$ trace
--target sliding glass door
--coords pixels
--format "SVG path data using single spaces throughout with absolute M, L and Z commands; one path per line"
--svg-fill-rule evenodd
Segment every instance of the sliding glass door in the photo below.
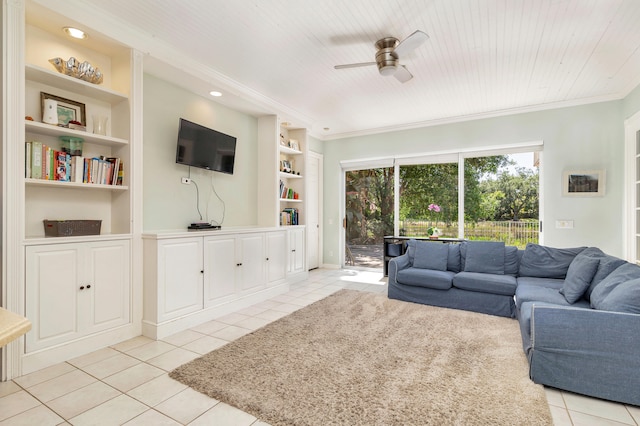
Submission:
M 383 256 L 382 251 L 383 239 L 385 235 L 393 235 L 394 227 L 394 167 L 384 167 L 345 172 L 345 265 L 369 268 L 382 268 Z

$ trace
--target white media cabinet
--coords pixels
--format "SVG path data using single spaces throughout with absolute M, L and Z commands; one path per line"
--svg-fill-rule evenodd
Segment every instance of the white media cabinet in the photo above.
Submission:
M 291 283 L 305 279 L 308 275 L 305 250 L 305 226 L 291 226 L 286 227 L 260 228 L 256 227 L 213 230 L 148 232 L 143 234 L 144 260 L 144 310 L 142 331 L 145 336 L 155 339 L 159 339 L 287 292 Z

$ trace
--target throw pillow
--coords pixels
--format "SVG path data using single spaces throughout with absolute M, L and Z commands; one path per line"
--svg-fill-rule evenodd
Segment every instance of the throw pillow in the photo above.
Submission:
M 504 275 L 505 259 L 505 246 L 504 242 L 467 241 L 465 264 L 464 269 L 465 272 L 473 272 L 495 274 Z
M 640 279 L 636 279 L 622 283 L 615 287 L 603 301 L 599 305 L 598 309 L 603 310 L 629 313 L 640 314 Z
M 586 247 L 569 248 L 556 248 L 544 246 L 532 243 L 528 243 L 526 247 L 520 263 L 519 272 L 519 276 L 549 278 L 564 279 L 570 264 L 579 253 L 583 251 Z
M 566 277 L 560 292 L 570 304 L 572 304 L 579 300 L 585 293 L 591 282 L 599 266 L 600 260 L 597 258 L 586 256 L 579 254 L 571 263 L 568 269 Z
M 449 252 L 449 249 L 447 244 L 436 242 L 428 242 L 416 241 L 416 247 L 415 256 L 413 264 L 414 268 L 429 269 L 443 271 L 447 271 L 447 264 Z
M 618 286 L 625 282 L 637 279 L 640 279 L 640 267 L 631 263 L 625 263 L 614 271 L 597 285 L 593 290 L 590 297 L 590 303 L 592 308 L 596 309 L 600 309 L 607 296 Z

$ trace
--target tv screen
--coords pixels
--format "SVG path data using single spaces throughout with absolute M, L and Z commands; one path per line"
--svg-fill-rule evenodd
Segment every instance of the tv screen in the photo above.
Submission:
M 181 118 L 177 144 L 176 159 L 176 163 L 220 172 L 229 174 L 233 174 L 235 158 L 236 138 L 189 121 Z

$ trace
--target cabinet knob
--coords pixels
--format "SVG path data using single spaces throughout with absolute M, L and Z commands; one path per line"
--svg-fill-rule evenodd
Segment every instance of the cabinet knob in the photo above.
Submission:
M 91 285 L 87 285 L 86 288 L 89 289 L 91 288 Z
M 237 263 L 237 266 L 242 266 L 242 263 Z
M 267 256 L 266 261 L 269 261 L 269 258 Z
M 204 270 L 199 271 L 202 273 L 204 273 Z
M 297 250 L 293 249 L 290 251 L 294 252 Z
M 80 286 L 80 290 L 84 290 L 86 288 L 84 286 Z

